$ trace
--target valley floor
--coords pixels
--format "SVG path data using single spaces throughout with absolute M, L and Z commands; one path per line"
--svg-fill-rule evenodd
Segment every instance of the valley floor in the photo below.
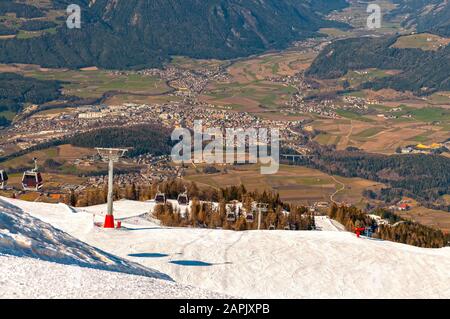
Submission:
M 322 216 L 316 220 L 322 231 L 252 231 L 238 232 L 222 230 L 160 227 L 157 222 L 145 219 L 141 216 L 152 209 L 154 202 L 142 202 L 120 201 L 115 203 L 116 218 L 122 220 L 123 230 L 106 230 L 93 226 L 93 211 L 97 221 L 102 220 L 101 213 L 107 211 L 104 205 L 82 209 L 72 209 L 66 206 L 26 202 L 3 198 L 2 200 L 16 206 L 35 217 L 98 249 L 165 274 L 181 285 L 190 285 L 220 294 L 249 298 L 450 298 L 450 248 L 436 249 L 425 249 L 379 240 L 356 238 L 354 234 L 343 231 L 339 225 Z M 89 285 L 89 277 L 80 281 Z M 145 291 L 129 297 L 146 295 Z M 87 292 L 85 297 L 95 297 Z M 80 296 L 77 291 L 72 296 Z M 149 292 L 148 297 L 156 296 Z M 2 210 L 0 201 L 0 215 Z

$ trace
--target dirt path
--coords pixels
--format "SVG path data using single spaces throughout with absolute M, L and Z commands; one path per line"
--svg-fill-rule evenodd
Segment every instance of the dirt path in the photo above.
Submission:
M 331 177 L 334 181 L 340 185 L 341 185 L 341 188 L 336 190 L 331 196 L 330 194 L 330 199 L 333 203 L 337 204 L 341 204 L 340 203 L 335 201 L 334 198 L 337 194 L 345 189 L 345 184 L 339 181 L 333 176 L 331 174 Z

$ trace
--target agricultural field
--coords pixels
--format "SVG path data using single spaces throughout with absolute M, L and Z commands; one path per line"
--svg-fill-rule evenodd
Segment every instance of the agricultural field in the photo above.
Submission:
M 270 79 L 282 76 L 292 76 L 301 71 L 306 69 L 310 64 L 314 57 L 314 53 L 302 53 L 288 50 L 282 52 L 266 54 L 252 58 L 239 60 L 231 64 L 227 70 L 232 79 L 228 82 L 214 82 L 209 85 L 200 100 L 218 105 L 225 106 L 237 111 L 242 111 L 256 113 L 276 112 L 289 101 L 291 95 L 297 90 L 292 86 L 281 83 L 270 81 Z
M 233 78 L 234 82 L 244 84 L 250 82 L 262 80 L 272 77 L 281 76 L 292 76 L 299 72 L 307 69 L 315 56 L 314 52 L 306 53 L 288 50 L 286 51 L 267 54 L 247 59 L 240 60 L 232 64 L 228 69 L 228 71 Z
M 1 163 L 1 168 L 11 171 L 27 168 L 33 168 L 33 158 L 38 158 L 38 163 L 41 167 L 47 159 L 51 159 L 61 165 L 59 168 L 63 172 L 66 167 L 69 171 L 73 161 L 78 159 L 96 154 L 96 150 L 91 149 L 76 147 L 69 145 L 63 145 L 32 152 Z
M 397 48 L 406 49 L 404 48 L 420 49 L 425 51 L 430 50 L 435 51 L 450 44 L 450 38 L 440 37 L 440 36 L 428 33 L 419 33 L 421 34 L 416 34 L 405 36 L 400 37 L 397 41 L 392 47 Z
M 246 84 L 230 83 L 231 84 L 225 83 L 216 84 L 208 90 L 201 99 L 204 101 L 218 105 L 230 107 L 234 110 L 239 111 L 243 111 L 255 113 L 264 112 L 268 110 L 275 110 L 289 101 L 290 96 L 295 92 L 295 88 L 282 84 L 274 83 L 267 81 L 257 80 Z
M 43 9 L 44 16 L 35 18 L 28 20 L 22 18 L 16 17 L 16 15 L 12 13 L 8 13 L 0 17 L 0 25 L 12 30 L 17 34 L 0 36 L 0 40 L 15 38 L 22 39 L 27 39 L 37 37 L 39 37 L 48 33 L 55 34 L 58 26 L 64 23 L 67 16 L 65 10 L 57 10 L 51 9 L 51 0 L 24 0 L 23 3 L 32 5 Z M 26 29 L 27 22 L 31 21 L 38 23 L 51 23 L 51 26 L 46 26 L 32 30 Z
M 390 154 L 394 153 L 397 148 L 420 143 L 428 144 L 445 142 L 450 136 L 449 132 L 450 124 L 450 107 L 445 104 L 431 104 L 428 100 L 410 99 L 403 99 L 383 101 L 378 104 L 369 105 L 369 109 L 364 112 L 360 112 L 349 110 L 337 110 L 336 112 L 342 119 L 328 119 L 315 117 L 311 127 L 321 132 L 315 139 L 319 143 L 325 145 L 335 144 L 340 150 L 352 146 L 360 148 L 370 152 L 374 152 Z M 435 100 L 439 97 L 443 101 L 446 97 L 445 92 L 428 98 Z M 367 96 L 372 93 L 368 90 Z
M 0 117 L 4 117 L 8 120 L 13 120 L 16 114 L 15 112 L 9 111 L 1 111 L 0 113 Z
M 330 201 L 330 197 L 334 194 L 333 199 L 339 202 L 344 202 L 353 204 L 362 207 L 366 204 L 361 193 L 366 189 L 371 189 L 375 190 L 381 188 L 382 184 L 358 178 L 352 178 L 334 177 L 313 169 L 297 166 L 281 165 L 278 173 L 274 175 L 261 175 L 258 165 L 246 165 L 227 169 L 226 173 L 208 174 L 201 173 L 200 169 L 190 169 L 184 178 L 190 181 L 194 181 L 200 186 L 210 186 L 216 188 L 243 184 L 250 191 L 258 190 L 260 192 L 264 190 L 278 192 L 282 200 L 288 202 L 309 205 L 319 201 Z
M 135 94 L 144 96 L 149 96 L 163 94 L 170 91 L 171 88 L 162 80 L 156 77 L 134 74 L 119 74 L 95 68 L 86 68 L 81 70 L 53 69 L 42 68 L 32 65 L 0 65 L 0 72 L 11 72 L 18 73 L 24 76 L 30 77 L 42 80 L 57 80 L 63 82 L 63 94 L 70 96 L 76 96 L 82 98 L 100 98 L 105 92 L 112 91 L 116 91 L 125 94 Z
M 105 104 L 110 105 L 121 105 L 125 103 L 146 104 L 161 104 L 165 103 L 178 102 L 182 101 L 182 97 L 173 95 L 144 95 L 128 94 L 119 94 L 108 98 L 105 102 Z
M 191 70 L 194 71 L 207 69 L 208 70 L 215 70 L 220 67 L 228 63 L 227 61 L 212 59 L 207 60 L 203 59 L 195 59 L 187 57 L 179 56 L 174 56 L 171 61 L 169 65 L 175 67 L 187 70 Z
M 350 71 L 340 80 L 347 80 L 351 87 L 357 87 L 363 83 L 367 82 L 376 81 L 374 80 L 394 75 L 400 72 L 396 70 L 382 70 L 370 68 L 370 69 L 354 71 Z M 363 97 L 361 91 L 359 96 L 352 93 L 351 95 L 359 97 Z
M 450 214 L 447 212 L 436 210 L 429 209 L 418 205 L 413 201 L 412 207 L 409 211 L 397 212 L 401 217 L 417 222 L 421 224 L 440 229 L 446 233 L 450 233 Z
M 126 75 L 118 75 L 102 70 L 82 70 L 78 71 L 66 70 L 59 70 L 38 69 L 28 72 L 24 75 L 43 80 L 56 80 L 63 81 L 64 94 L 76 96 L 83 98 L 97 98 L 102 96 L 105 92 L 112 91 L 118 91 L 126 93 L 149 95 L 162 94 L 170 90 L 164 81 L 155 77 L 146 76 L 134 74 Z

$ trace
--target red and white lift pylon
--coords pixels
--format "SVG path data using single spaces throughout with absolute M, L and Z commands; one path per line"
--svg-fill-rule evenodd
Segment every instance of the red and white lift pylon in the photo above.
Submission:
M 107 208 L 107 214 L 105 217 L 105 222 L 103 226 L 105 228 L 115 228 L 115 225 L 113 211 L 113 187 L 114 181 L 113 176 L 114 166 L 114 162 L 118 162 L 119 158 L 121 158 L 128 151 L 127 149 L 111 148 L 96 148 L 97 152 L 103 160 L 108 162 L 108 185 Z

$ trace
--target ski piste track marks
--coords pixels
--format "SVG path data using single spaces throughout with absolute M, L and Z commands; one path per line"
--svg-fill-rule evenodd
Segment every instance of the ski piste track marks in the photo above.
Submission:
M 177 253 L 175 254 L 181 257 L 184 257 L 186 253 L 186 249 L 197 242 L 208 237 L 212 230 L 204 230 L 205 233 L 198 236 L 194 239 L 182 246 L 182 247 L 179 253 Z M 179 276 L 181 271 L 181 267 L 177 267 L 175 273 L 176 271 L 176 275 Z M 173 256 L 175 255 L 171 255 L 169 259 L 169 263 L 173 262 Z
M 101 211 L 103 207 L 85 208 L 86 212 L 71 213 L 64 206 L 5 199 L 32 216 L 57 227 L 94 247 L 167 274 L 179 283 L 239 297 L 258 298 L 431 298 L 450 296 L 450 252 L 449 248 L 437 249 L 424 249 L 383 241 L 360 239 L 347 232 L 339 232 L 324 218 L 322 232 L 268 230 L 236 232 L 227 230 L 161 227 L 154 223 L 138 219 L 123 224 L 136 228 L 129 230 L 104 230 L 100 228 L 92 229 L 92 212 Z M 143 211 L 147 211 L 150 203 L 128 202 L 118 203 L 118 217 L 139 215 Z M 185 265 L 169 263 L 169 258 L 205 262 L 210 265 Z M 133 253 L 164 253 L 164 257 L 129 256 Z M 181 251 L 185 255 L 179 258 Z
M 169 276 L 141 265 L 116 256 L 86 243 L 71 235 L 27 213 L 12 203 L 7 202 L 0 198 L 0 243 L 0 254 L 7 254 L 22 257 L 30 257 L 68 265 L 76 265 L 81 267 L 121 272 L 137 275 L 147 276 L 167 280 L 172 280 Z M 58 204 L 54 207 L 60 207 L 65 210 L 68 205 Z
M 225 263 L 229 263 L 229 251 L 239 242 L 240 242 L 245 233 L 242 232 L 235 241 L 232 242 L 225 250 L 224 257 L 224 261 Z M 228 288 L 230 279 L 228 273 L 225 274 L 223 284 L 225 288 Z

